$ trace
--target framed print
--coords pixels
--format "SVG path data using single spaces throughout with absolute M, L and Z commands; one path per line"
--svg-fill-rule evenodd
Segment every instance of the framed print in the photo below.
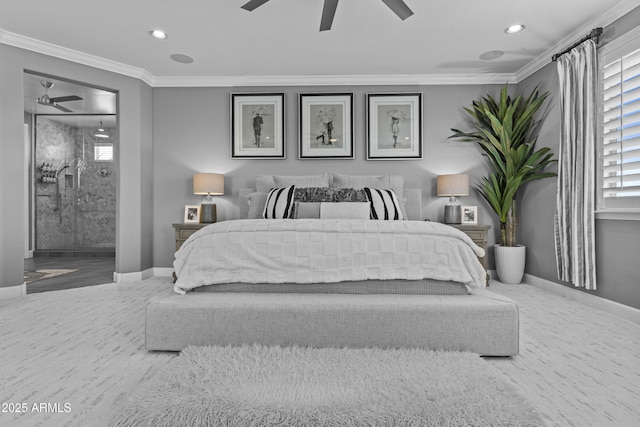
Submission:
M 231 138 L 232 142 L 231 153 L 231 158 L 280 159 L 285 159 L 284 110 L 284 93 L 238 94 L 231 93 Z
M 399 160 L 422 159 L 423 155 L 422 132 L 422 93 L 412 93 L 390 94 L 367 94 L 367 160 Z
M 200 221 L 200 205 L 187 205 L 185 206 L 184 215 L 184 223 L 199 223 Z
M 300 132 L 299 151 L 299 159 L 321 158 L 342 159 L 354 159 L 353 140 L 353 93 L 337 93 L 335 94 L 299 94 L 299 128 Z
M 461 209 L 462 210 L 461 221 L 462 224 L 476 224 L 478 223 L 477 214 L 478 214 L 477 210 L 477 206 L 462 206 Z

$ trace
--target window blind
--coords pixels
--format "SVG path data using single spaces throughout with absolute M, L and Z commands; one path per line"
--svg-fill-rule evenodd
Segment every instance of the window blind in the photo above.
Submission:
M 640 39 L 636 38 L 632 43 L 610 50 L 604 55 L 601 79 L 602 101 L 601 143 L 600 150 L 601 166 L 600 195 L 602 208 L 640 208 Z

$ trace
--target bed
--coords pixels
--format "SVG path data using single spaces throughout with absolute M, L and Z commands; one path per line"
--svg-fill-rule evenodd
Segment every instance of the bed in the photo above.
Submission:
M 324 174 L 304 177 L 274 176 L 257 177 L 255 189 L 241 190 L 239 198 L 240 219 L 208 225 L 192 235 L 175 254 L 174 268 L 177 279 L 173 287 L 177 295 L 150 301 L 147 306 L 146 347 L 151 350 L 178 351 L 189 345 L 261 343 L 269 345 L 412 347 L 474 351 L 484 355 L 505 356 L 518 354 L 518 316 L 516 303 L 485 290 L 486 272 L 477 258 L 485 254 L 467 235 L 452 227 L 420 220 L 421 190 L 403 189 L 404 180 L 398 176 L 356 176 Z

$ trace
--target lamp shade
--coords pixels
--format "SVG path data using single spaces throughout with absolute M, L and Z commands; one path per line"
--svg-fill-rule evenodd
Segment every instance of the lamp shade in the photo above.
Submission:
M 468 175 L 464 174 L 450 174 L 446 175 L 439 175 L 437 178 L 437 196 L 467 196 L 469 192 L 469 182 Z
M 193 178 L 193 193 L 197 195 L 224 195 L 224 175 L 213 173 L 196 173 Z

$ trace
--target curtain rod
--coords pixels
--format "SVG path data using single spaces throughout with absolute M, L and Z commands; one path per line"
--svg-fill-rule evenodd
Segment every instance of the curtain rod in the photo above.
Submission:
M 598 27 L 591 30 L 589 34 L 561 52 L 557 53 L 552 56 L 552 61 L 556 61 L 559 57 L 566 53 L 570 52 L 571 50 L 579 45 L 585 41 L 590 39 L 597 38 L 601 35 L 603 31 L 603 27 Z

